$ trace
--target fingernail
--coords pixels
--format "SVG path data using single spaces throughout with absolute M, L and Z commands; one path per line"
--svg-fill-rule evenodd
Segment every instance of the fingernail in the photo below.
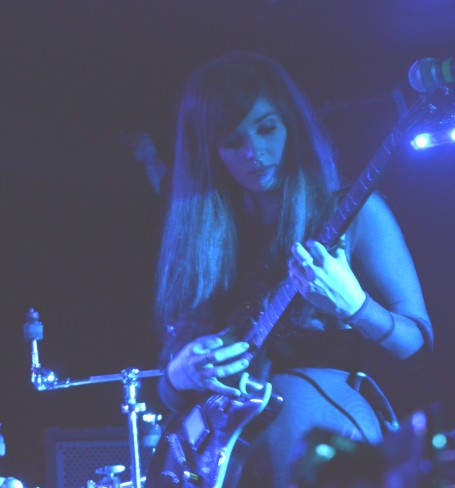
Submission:
M 243 359 L 241 362 L 242 366 L 246 367 L 247 366 L 249 365 L 249 361 L 247 359 Z
M 247 350 L 249 347 L 249 343 L 245 342 L 241 343 L 241 346 L 243 350 Z

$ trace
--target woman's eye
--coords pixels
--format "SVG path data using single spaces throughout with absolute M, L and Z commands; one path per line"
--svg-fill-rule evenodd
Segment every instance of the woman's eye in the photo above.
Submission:
M 269 125 L 261 127 L 258 129 L 258 133 L 266 135 L 271 133 L 274 132 L 277 126 L 274 123 L 273 125 Z

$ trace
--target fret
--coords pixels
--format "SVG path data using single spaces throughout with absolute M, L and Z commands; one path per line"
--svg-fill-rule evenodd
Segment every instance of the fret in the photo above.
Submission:
M 350 197 L 355 204 L 360 204 L 361 200 L 364 198 L 365 194 L 365 190 L 361 183 L 357 181 L 351 188 L 349 194 Z
M 279 301 L 277 297 L 275 297 L 272 303 L 272 306 L 275 307 L 275 314 L 279 317 L 284 310 L 285 307 L 283 307 L 282 303 Z
M 369 182 L 374 182 L 377 177 L 379 174 L 379 170 L 374 165 L 370 165 L 367 170 L 366 175 L 368 179 Z
M 285 286 L 284 282 L 280 287 L 278 291 L 276 293 L 273 299 L 274 300 L 276 300 L 281 304 L 282 308 L 286 308 L 288 304 L 288 296 L 286 292 Z
M 386 139 L 383 144 L 382 148 L 386 154 L 385 158 L 390 156 L 397 145 L 397 138 L 399 138 L 400 134 L 399 135 L 397 130 L 396 132 L 392 131 Z
M 262 314 L 260 318 L 257 322 L 254 327 L 254 330 L 256 338 L 253 341 L 257 347 L 261 347 L 260 346 L 264 341 L 268 334 L 266 329 L 261 325 L 262 319 L 261 321 L 262 316 Z
M 253 342 L 254 345 L 259 349 L 265 340 L 267 336 L 267 331 L 261 326 L 257 327 L 257 322 L 254 329 L 253 338 L 254 339 L 252 339 L 247 336 L 246 339 L 247 342 Z
M 275 324 L 277 322 L 278 318 L 274 321 L 272 321 L 270 317 L 268 315 L 264 315 L 268 322 L 266 322 L 265 327 L 266 325 L 265 329 L 267 330 L 267 334 L 268 334 Z M 265 338 L 264 339 L 265 341 Z
M 269 316 L 273 317 L 273 320 L 278 320 L 280 316 L 281 315 L 277 313 L 277 311 L 274 306 L 274 301 L 272 301 L 269 306 L 269 310 L 271 315 Z M 271 319 L 272 321 L 272 318 Z
M 317 240 L 326 246 L 329 246 L 332 241 L 333 237 L 336 234 L 330 228 L 326 227 L 318 236 Z
M 347 208 L 345 214 L 344 211 L 346 209 L 342 209 L 341 207 L 337 209 L 337 210 L 333 217 L 333 228 L 338 230 L 341 226 L 346 221 L 349 216 L 351 212 Z
M 359 201 L 359 199 L 354 197 L 353 191 L 350 191 L 347 196 L 348 199 L 349 197 L 350 203 L 353 207 L 354 207 L 358 205 Z
M 368 189 L 369 187 L 369 186 L 368 182 L 363 180 L 364 179 L 360 179 L 359 182 L 359 183 L 362 187 L 363 192 L 364 191 Z
M 286 284 L 285 288 L 286 294 L 290 302 L 297 292 L 297 289 L 295 285 L 288 279 L 286 282 Z
M 277 300 L 280 304 L 281 306 L 281 308 L 284 312 L 284 310 L 287 306 L 289 302 L 286 301 L 284 296 L 284 292 L 280 289 L 275 296 Z
M 352 204 L 352 202 L 348 199 L 350 198 L 345 198 L 341 203 L 340 208 L 340 212 L 339 212 L 342 216 L 344 220 L 347 220 L 355 208 Z
M 287 298 L 283 291 L 281 289 L 280 292 L 275 295 L 273 301 L 275 305 L 276 303 L 277 309 L 279 306 L 279 308 L 282 312 L 286 307 L 288 304 L 286 298 Z
M 335 215 L 337 214 L 334 214 L 328 222 L 325 227 L 326 231 L 333 234 L 334 233 L 336 233 L 336 229 L 334 225 Z
M 261 344 L 264 342 L 268 334 L 268 330 L 267 327 L 261 326 L 259 330 L 259 339 Z

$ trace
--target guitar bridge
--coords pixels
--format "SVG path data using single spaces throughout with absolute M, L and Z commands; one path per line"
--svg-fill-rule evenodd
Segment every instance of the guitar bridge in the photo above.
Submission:
M 180 465 L 182 465 L 187 464 L 187 460 L 181 444 L 177 434 L 168 434 L 167 439 L 171 448 L 172 452 Z

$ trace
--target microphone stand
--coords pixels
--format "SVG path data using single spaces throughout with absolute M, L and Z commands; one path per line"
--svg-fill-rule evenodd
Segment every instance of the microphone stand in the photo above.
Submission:
M 26 315 L 26 321 L 23 328 L 25 342 L 31 342 L 31 382 L 37 391 L 47 391 L 101 383 L 121 381 L 123 385 L 124 401 L 121 408 L 122 412 L 128 416 L 128 430 L 130 458 L 130 474 L 133 488 L 141 488 L 141 470 L 138 435 L 138 413 L 146 411 L 145 403 L 137 402 L 138 391 L 141 386 L 140 379 L 160 376 L 164 373 L 160 370 L 152 370 L 140 371 L 134 368 L 122 370 L 120 374 L 112 374 L 97 376 L 91 376 L 85 379 L 71 380 L 70 378 L 60 381 L 55 373 L 47 368 L 43 368 L 40 362 L 39 355 L 38 341 L 43 340 L 43 326 L 39 319 L 39 313 L 31 308 Z M 161 416 L 155 416 L 159 422 Z

